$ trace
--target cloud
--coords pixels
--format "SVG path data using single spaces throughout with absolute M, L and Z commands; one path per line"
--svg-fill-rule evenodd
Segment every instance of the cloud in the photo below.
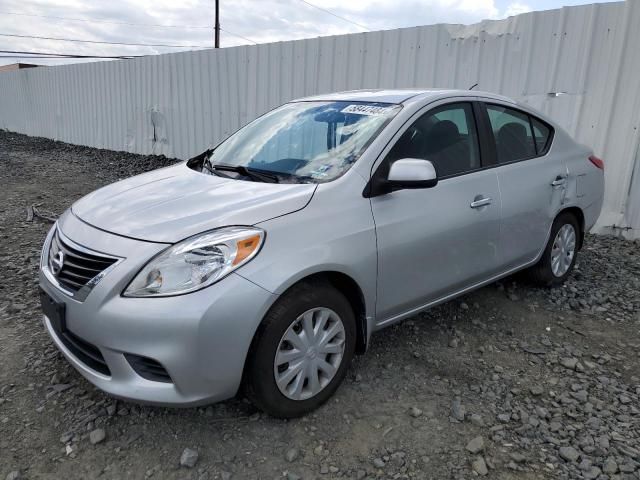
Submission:
M 533 10 L 530 6 L 520 2 L 513 2 L 507 6 L 504 16 L 507 17 L 529 12 Z
M 9 33 L 117 42 L 213 46 L 213 2 L 205 0 L 98 0 L 89 2 L 78 0 L 2 0 L 0 11 L 0 32 Z M 260 43 L 359 32 L 364 31 L 361 27 L 308 5 L 299 0 L 237 0 L 221 4 L 222 47 L 250 43 L 243 36 Z M 393 2 L 386 0 L 308 0 L 313 3 L 353 22 L 364 25 L 371 31 L 440 23 L 474 23 L 487 18 L 496 18 L 531 10 L 528 6 L 519 2 L 511 3 L 504 13 L 499 11 L 494 0 L 405 0 Z M 4 50 L 46 51 L 95 55 L 142 55 L 170 52 L 178 49 L 159 47 L 103 45 L 0 37 Z M 8 12 L 79 19 L 101 20 L 101 22 L 72 21 L 5 14 Z M 172 25 L 172 29 L 146 26 L 120 25 L 114 23 Z M 0 59 L 0 63 L 11 63 L 16 60 Z M 60 61 L 44 61 L 43 63 L 60 63 Z

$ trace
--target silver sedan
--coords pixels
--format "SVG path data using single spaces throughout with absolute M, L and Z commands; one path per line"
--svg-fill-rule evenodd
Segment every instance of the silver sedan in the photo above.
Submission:
M 446 90 L 376 90 L 329 94 L 290 102 L 258 118 L 215 147 L 186 162 L 114 183 L 85 196 L 62 215 L 47 237 L 42 254 L 40 281 L 45 327 L 64 356 L 93 384 L 117 397 L 161 405 L 195 405 L 228 399 L 242 389 L 262 410 L 279 417 L 297 417 L 319 406 L 337 390 L 354 355 L 365 353 L 372 332 L 524 268 L 537 283 L 554 287 L 570 276 L 585 235 L 599 216 L 603 197 L 603 162 L 542 114 L 502 96 L 477 92 Z

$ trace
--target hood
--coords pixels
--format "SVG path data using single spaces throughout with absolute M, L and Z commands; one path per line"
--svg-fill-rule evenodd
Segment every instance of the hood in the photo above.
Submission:
M 117 182 L 90 193 L 72 205 L 72 212 L 86 223 L 109 232 L 138 239 L 156 242 L 174 243 L 192 235 L 223 226 L 236 225 L 251 225 L 304 208 L 310 200 L 316 188 L 316 184 L 276 184 L 230 179 L 199 173 L 182 164 L 153 171 Z

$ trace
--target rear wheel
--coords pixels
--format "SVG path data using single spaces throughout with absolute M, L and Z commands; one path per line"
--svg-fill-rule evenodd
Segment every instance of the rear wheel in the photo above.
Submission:
M 537 283 L 544 286 L 554 286 L 563 283 L 570 274 L 574 267 L 576 261 L 578 249 L 578 241 L 580 234 L 580 228 L 577 220 L 573 214 L 567 212 L 559 215 L 553 223 L 548 243 L 539 262 L 529 270 L 529 275 L 532 280 Z
M 355 318 L 348 300 L 330 284 L 320 281 L 297 284 L 277 302 L 266 315 L 255 337 L 248 362 L 246 381 L 247 396 L 260 408 L 275 417 L 290 418 L 303 415 L 317 408 L 333 394 L 343 380 L 355 350 L 356 337 Z

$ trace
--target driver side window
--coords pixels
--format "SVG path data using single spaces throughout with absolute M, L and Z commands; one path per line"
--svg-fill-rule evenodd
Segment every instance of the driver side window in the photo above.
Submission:
M 461 174 L 481 168 L 478 141 L 478 136 L 471 103 L 464 102 L 440 106 L 426 113 L 417 120 L 407 129 L 388 154 L 386 159 L 387 167 L 398 159 L 411 158 L 430 160 L 433 164 L 439 179 Z

